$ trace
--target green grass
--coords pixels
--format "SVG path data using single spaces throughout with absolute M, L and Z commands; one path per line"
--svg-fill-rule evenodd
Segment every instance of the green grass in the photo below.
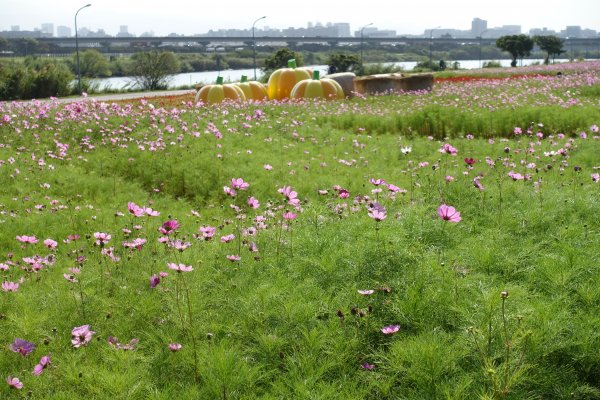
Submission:
M 343 102 L 239 105 L 202 107 L 181 103 L 166 108 L 92 102 L 49 109 L 42 119 L 27 106 L 0 104 L 0 115 L 11 114 L 11 122 L 0 125 L 0 185 L 0 240 L 3 245 L 1 280 L 22 282 L 18 292 L 0 292 L 0 378 L 17 375 L 25 387 L 19 391 L 0 383 L 0 398 L 257 399 L 493 399 L 600 398 L 599 278 L 600 189 L 590 176 L 598 172 L 600 144 L 591 127 L 600 121 L 596 101 L 584 95 L 598 86 L 553 78 L 466 86 L 462 83 L 440 85 L 430 94 L 357 98 Z M 176 237 L 192 244 L 181 253 L 158 242 L 159 226 L 170 218 L 180 222 Z M 288 229 L 281 228 L 282 212 L 294 210 L 277 190 L 287 184 L 297 191 L 303 207 Z M 71 330 L 86 323 L 96 332 L 91 342 L 79 349 L 71 346 Z M 106 257 L 94 243 L 94 232 L 110 232 L 117 262 Z M 462 221 L 454 225 L 438 219 L 436 209 L 444 201 L 461 211 Z M 381 178 L 407 191 L 403 194 L 373 193 L 370 178 Z M 129 201 L 161 211 L 158 217 L 133 218 L 126 209 Z M 22 257 L 54 255 L 54 263 L 32 273 Z M 16 337 L 35 343 L 36 350 L 26 358 L 8 349 Z M 367 204 L 375 199 L 385 207 L 388 218 L 377 223 L 367 215 Z M 222 192 L 238 176 L 251 184 L 234 199 Z M 266 218 L 266 229 L 238 239 L 260 214 Z M 33 366 L 48 353 L 53 363 L 38 377 L 32 375 Z M 200 225 L 218 228 L 212 242 L 196 238 Z M 134 350 L 120 350 L 107 343 L 109 335 L 124 344 L 140 339 Z M 127 250 L 121 243 L 140 237 L 148 240 L 141 250 Z M 151 290 L 149 276 L 162 270 L 170 274 Z M 177 273 L 166 266 L 172 262 L 194 266 L 192 272 Z M 68 282 L 62 275 L 82 264 L 77 284 Z M 36 235 L 40 243 L 24 245 L 15 239 L 16 235 Z M 448 142 L 460 152 L 454 157 L 437 151 Z M 260 200 L 260 209 L 250 209 L 244 201 L 251 195 Z M 396 335 L 383 335 L 382 326 L 401 325 Z M 514 127 L 533 128 L 532 135 L 514 136 Z M 41 242 L 50 237 L 59 243 L 55 250 L 46 249 Z M 349 199 L 338 198 L 335 184 L 350 191 Z M 511 180 L 509 171 L 530 175 L 530 180 Z M 478 174 L 486 190 L 479 192 L 471 183 Z M 221 244 L 221 235 L 236 234 L 234 242 Z M 176 353 L 167 348 L 175 341 L 184 346 Z M 472 170 L 467 169 L 464 157 L 476 158 Z M 566 156 L 543 153 L 568 148 Z M 258 246 L 257 254 L 247 251 L 250 240 Z M 242 256 L 238 263 L 225 259 L 232 253 Z M 63 242 L 71 234 L 81 235 L 79 241 Z M 359 295 L 357 290 L 374 289 L 371 296 Z M 222 140 L 207 132 L 216 129 L 223 134 Z M 557 104 L 574 97 L 580 104 Z M 413 151 L 404 155 L 400 148 L 410 145 Z M 70 146 L 64 155 L 59 152 L 62 143 Z M 517 103 L 505 104 L 507 92 Z M 232 203 L 242 208 L 242 215 L 236 215 Z

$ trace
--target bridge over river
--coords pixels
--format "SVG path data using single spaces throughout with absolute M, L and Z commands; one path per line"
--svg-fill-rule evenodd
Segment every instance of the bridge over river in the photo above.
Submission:
M 257 46 L 264 46 L 283 47 L 292 45 L 313 44 L 321 44 L 330 46 L 335 48 L 360 45 L 405 46 L 431 46 L 439 49 L 445 46 L 470 45 L 484 46 L 489 45 L 495 45 L 496 38 L 466 38 L 436 37 L 432 38 L 422 37 L 322 37 L 318 36 L 310 37 L 293 37 L 259 36 L 254 38 L 245 36 L 233 37 L 198 36 L 158 36 L 154 37 L 78 37 L 79 47 L 104 49 L 125 48 L 192 47 L 197 47 L 205 49 L 221 48 L 225 50 L 242 47 L 251 47 L 255 42 Z M 600 47 L 600 37 L 596 38 L 564 38 L 564 49 L 570 49 L 576 48 L 597 51 Z M 40 44 L 47 43 L 49 47 L 66 49 L 75 48 L 75 37 L 69 37 L 61 38 L 57 37 L 45 38 L 35 38 Z

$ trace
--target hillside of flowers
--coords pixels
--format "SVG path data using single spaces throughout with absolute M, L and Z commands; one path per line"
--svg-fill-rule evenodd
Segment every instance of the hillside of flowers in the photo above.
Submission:
M 344 100 L 195 103 L 193 97 L 106 102 L 91 98 L 65 103 L 57 99 L 0 103 L 0 398 L 255 399 L 600 399 L 600 107 L 600 62 L 518 68 L 513 76 L 466 75 L 437 80 L 433 91 L 356 97 Z

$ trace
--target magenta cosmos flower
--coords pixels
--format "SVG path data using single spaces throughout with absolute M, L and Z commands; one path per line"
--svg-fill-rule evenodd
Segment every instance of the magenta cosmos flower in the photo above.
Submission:
M 16 377 L 8 376 L 6 380 L 6 381 L 10 388 L 15 389 L 22 389 L 23 387 L 23 383 Z
M 33 371 L 33 375 L 37 376 L 41 375 L 43 371 L 51 362 L 50 356 L 46 355 L 41 358 L 39 363 L 35 366 Z
M 384 334 L 389 335 L 393 334 L 399 331 L 400 329 L 400 325 L 390 325 L 382 328 L 381 327 L 381 332 Z
M 184 264 L 168 263 L 167 265 L 169 269 L 179 272 L 190 272 L 193 270 L 192 266 L 188 266 Z
M 16 338 L 13 343 L 9 344 L 9 349 L 14 352 L 19 353 L 23 356 L 26 356 L 31 353 L 35 349 L 35 345 L 32 343 L 26 340 L 24 340 L 20 338 Z
M 160 276 L 156 274 L 153 274 L 150 278 L 150 288 L 156 288 L 160 283 Z
M 179 228 L 181 226 L 180 225 L 177 220 L 169 220 L 165 222 L 164 222 L 160 228 L 159 227 L 159 232 L 164 235 L 169 235 Z
M 457 223 L 461 221 L 460 211 L 459 213 L 454 207 L 446 205 L 447 204 L 443 204 L 438 208 L 437 212 L 439 217 L 443 220 L 450 222 Z
M 72 329 L 72 336 L 71 340 L 72 344 L 75 348 L 78 348 L 85 345 L 91 341 L 92 337 L 96 332 L 90 330 L 90 325 L 85 325 L 77 327 Z

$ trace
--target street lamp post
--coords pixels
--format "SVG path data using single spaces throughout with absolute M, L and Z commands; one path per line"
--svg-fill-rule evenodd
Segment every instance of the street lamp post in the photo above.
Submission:
M 81 94 L 81 85 L 80 64 L 79 56 L 78 39 L 77 17 L 77 16 L 79 12 L 83 9 L 91 6 L 91 4 L 86 4 L 86 5 L 78 9 L 76 13 L 74 18 L 75 22 L 75 29 L 76 57 L 77 70 L 78 86 L 78 94 Z
M 434 30 L 440 28 L 440 26 L 438 26 L 435 28 L 430 29 L 430 34 L 429 53 L 429 66 L 431 70 L 433 70 L 432 57 L 432 50 L 433 38 L 433 34 Z
M 488 29 L 481 31 L 478 38 L 479 40 L 479 68 L 482 68 L 482 62 L 481 64 L 482 54 L 482 37 L 483 33 L 487 32 L 490 29 Z
M 255 31 L 255 24 L 259 21 L 266 18 L 266 16 L 263 16 L 254 21 L 252 25 L 252 31 L 253 51 L 253 58 L 254 76 L 254 80 L 258 79 L 257 78 L 256 73 L 256 50 Z
M 363 67 L 363 32 L 366 27 L 373 25 L 372 21 L 371 23 L 368 24 L 363 26 L 360 30 L 360 60 L 361 70 Z

